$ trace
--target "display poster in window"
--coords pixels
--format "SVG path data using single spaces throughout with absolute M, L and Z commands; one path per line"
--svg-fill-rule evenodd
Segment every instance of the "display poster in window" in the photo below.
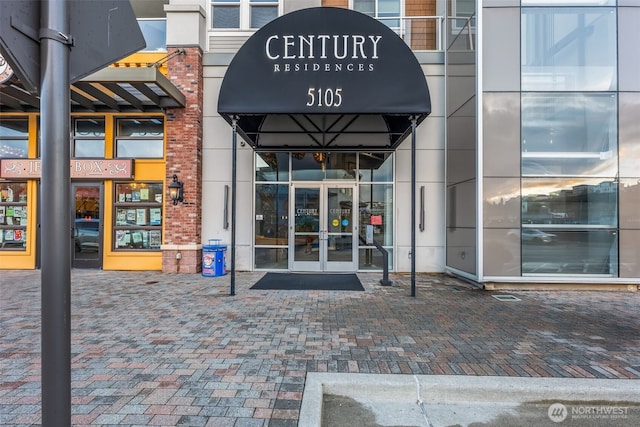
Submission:
M 160 248 L 161 244 L 161 234 L 160 230 L 153 230 L 149 232 L 149 244 L 150 248 L 156 249 Z
M 161 225 L 162 217 L 160 208 L 150 208 L 150 225 Z
M 132 197 L 131 201 L 134 202 L 140 202 L 141 200 L 140 192 L 141 191 L 135 190 L 133 191 L 132 192 Z
M 127 213 L 126 209 L 118 209 L 117 211 L 116 224 L 119 225 L 127 225 Z
M 136 225 L 147 225 L 146 213 L 146 209 L 142 208 L 144 209 L 136 209 Z
M 149 199 L 149 189 L 144 188 L 140 190 L 140 200 L 143 201 L 148 201 Z
M 382 225 L 382 216 L 380 215 L 372 215 L 370 219 L 370 221 L 371 225 Z
M 130 224 L 135 224 L 136 222 L 136 210 L 134 209 L 128 209 L 127 212 L 127 223 Z

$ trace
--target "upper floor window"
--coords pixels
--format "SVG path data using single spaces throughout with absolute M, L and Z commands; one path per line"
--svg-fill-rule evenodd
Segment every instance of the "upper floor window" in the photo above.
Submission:
M 399 19 L 402 14 L 402 0 L 353 0 L 352 6 L 353 10 L 366 14 L 379 20 L 386 25 L 392 28 L 396 28 L 400 27 L 400 23 Z
M 553 7 L 545 8 L 522 8 L 521 42 L 522 80 L 522 89 L 526 91 L 612 91 L 617 89 L 617 36 L 616 9 L 611 7 L 579 7 L 571 8 Z
M 166 19 L 138 19 L 138 23 L 147 46 L 141 51 L 148 52 L 167 51 L 166 42 Z
M 280 8 L 280 1 L 276 0 L 211 0 L 211 8 L 212 14 L 211 25 L 213 29 L 258 29 L 279 16 Z
M 28 155 L 28 138 L 29 134 L 28 127 L 28 118 L 9 118 L 5 119 L 3 118 L 0 122 L 0 158 L 26 158 Z
M 73 123 L 72 152 L 72 156 L 78 158 L 101 158 L 105 157 L 105 121 L 101 118 L 75 119 Z
M 117 119 L 115 157 L 122 158 L 162 158 L 164 154 L 164 124 L 162 118 L 151 118 L 149 119 L 142 118 L 138 119 Z

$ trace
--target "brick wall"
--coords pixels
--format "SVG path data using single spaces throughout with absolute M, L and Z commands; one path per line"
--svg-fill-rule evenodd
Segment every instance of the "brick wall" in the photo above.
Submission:
M 168 184 L 175 173 L 184 184 L 184 202 L 174 206 L 167 196 L 165 198 L 165 229 L 163 251 L 163 272 L 199 272 L 201 267 L 202 199 L 202 151 L 203 131 L 202 127 L 203 113 L 202 109 L 203 97 L 202 52 L 199 47 L 185 47 L 185 54 L 172 57 L 168 62 L 168 78 L 186 97 L 186 107 L 166 109 L 166 175 Z M 176 49 L 168 46 L 168 52 L 172 53 Z
M 435 20 L 424 20 L 416 19 L 411 21 L 411 48 L 415 50 L 431 50 L 436 48 L 436 29 L 437 25 Z M 406 0 L 405 7 L 405 15 L 409 17 L 412 16 L 436 16 L 436 0 Z
M 347 0 L 322 0 L 322 6 L 331 7 L 335 7 L 348 8 L 348 5 L 349 1 Z

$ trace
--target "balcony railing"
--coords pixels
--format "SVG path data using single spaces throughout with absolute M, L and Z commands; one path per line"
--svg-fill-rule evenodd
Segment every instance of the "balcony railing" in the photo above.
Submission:
M 444 46 L 445 16 L 404 16 L 406 17 L 383 18 L 377 19 L 386 25 L 396 32 L 407 44 L 413 51 L 442 51 Z M 209 44 L 208 48 L 209 52 L 218 53 L 235 53 L 255 31 L 224 29 L 226 30 L 209 30 Z
M 413 51 L 442 51 L 444 46 L 444 16 L 406 16 L 397 18 L 378 18 L 378 20 L 386 25 L 396 32 L 407 44 Z

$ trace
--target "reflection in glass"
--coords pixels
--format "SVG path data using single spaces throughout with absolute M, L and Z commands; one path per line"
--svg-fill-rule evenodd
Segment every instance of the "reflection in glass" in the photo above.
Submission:
M 390 184 L 364 184 L 359 186 L 359 221 L 360 245 L 375 248 L 372 243 L 367 244 L 366 239 L 367 227 L 373 234 L 373 240 L 383 246 L 387 246 L 391 247 L 393 244 L 393 186 Z
M 611 7 L 587 7 L 563 8 L 522 8 L 522 91 L 611 91 L 617 89 L 617 76 L 616 9 Z
M 360 181 L 365 182 L 393 182 L 393 153 L 359 153 L 359 165 Z
M 255 248 L 255 267 L 259 269 L 288 269 L 288 247 L 283 247 L 281 248 Z
M 377 270 L 375 271 L 383 270 L 384 266 L 383 259 L 383 254 L 379 250 L 375 248 L 365 247 L 360 247 L 358 257 L 359 255 L 359 265 L 358 263 L 359 270 Z M 393 248 L 385 248 L 388 253 L 388 264 L 389 272 L 393 270 Z
M 255 245 L 288 245 L 288 229 L 289 187 L 285 184 L 257 184 L 255 195 Z
M 157 51 L 167 51 L 166 42 L 166 19 L 138 19 L 138 23 L 144 38 L 146 46 L 142 51 L 144 52 Z
M 104 140 L 90 139 L 75 139 L 74 142 L 73 153 L 73 157 L 80 158 L 103 158 L 105 155 L 105 147 Z
M 332 262 L 336 261 L 347 262 L 352 262 L 353 258 L 353 188 L 327 188 L 327 201 L 328 207 L 326 213 L 328 215 L 327 222 L 328 257 L 327 261 Z
M 162 139 L 156 140 L 136 140 L 128 139 L 120 140 L 120 139 L 116 141 L 116 157 L 121 158 L 163 158 L 164 144 Z
M 523 228 L 522 243 L 522 274 L 533 274 L 602 275 L 617 276 L 618 256 L 618 243 L 617 232 L 612 230 L 597 230 L 582 231 L 550 229 L 533 229 Z
M 355 180 L 356 168 L 356 153 L 342 152 L 333 153 L 329 152 L 292 152 L 292 179 L 304 181 L 339 180 Z
M 256 161 L 255 166 L 255 175 L 256 181 L 287 181 L 289 173 L 289 154 L 284 152 L 257 152 L 255 157 Z
M 294 261 L 319 261 L 320 205 L 320 188 L 295 188 L 294 222 L 295 244 Z
M 26 158 L 28 155 L 28 119 L 3 119 L 0 122 L 0 158 Z
M 546 176 L 551 175 L 608 176 L 615 176 L 617 172 L 617 100 L 614 94 L 527 93 L 522 95 L 522 175 Z
M 616 226 L 618 217 L 617 208 L 618 184 L 613 178 L 605 181 L 584 179 L 552 179 L 533 178 L 522 180 L 522 224 L 560 224 Z

